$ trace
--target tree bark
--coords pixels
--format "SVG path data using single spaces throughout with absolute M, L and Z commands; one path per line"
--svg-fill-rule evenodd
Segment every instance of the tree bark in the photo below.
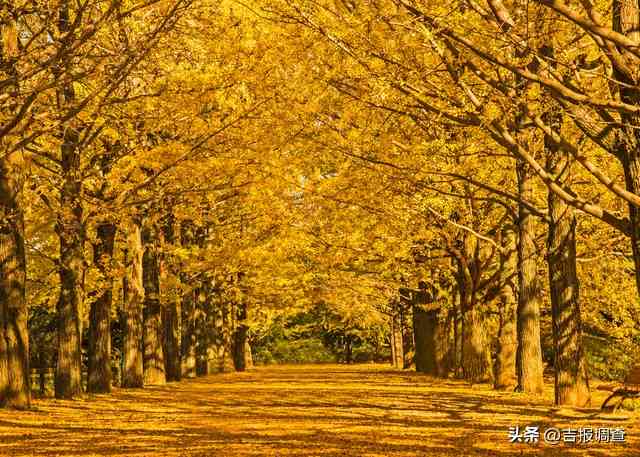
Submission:
M 247 338 L 245 342 L 244 353 L 244 357 L 247 370 L 248 369 L 250 369 L 254 367 L 253 357 L 252 354 L 252 350 L 249 338 Z
M 537 248 L 535 244 L 535 229 L 533 216 L 525 205 L 519 203 L 518 232 L 518 273 L 519 287 L 517 317 L 518 346 L 516 359 L 518 380 L 517 391 L 540 394 L 543 390 L 543 370 L 540 334 L 540 288 L 537 271 Z M 526 164 L 519 160 L 517 164 L 518 190 L 518 196 L 520 200 L 533 201 L 533 178 L 531 168 Z
M 391 320 L 390 324 L 391 326 L 390 338 L 392 357 L 391 365 L 397 368 L 404 368 L 404 354 L 403 331 L 401 324 L 401 321 L 398 309 L 399 305 L 396 301 L 392 303 Z
M 205 333 L 203 336 L 206 343 L 206 350 L 204 355 L 206 362 L 206 372 L 209 374 L 218 372 L 220 368 L 220 348 L 222 344 L 221 332 L 219 328 L 222 319 L 221 310 L 222 301 L 220 295 L 220 288 L 216 286 L 212 278 L 207 278 L 207 285 L 206 319 Z M 222 358 L 224 358 L 224 352 L 222 352 Z
M 216 351 L 217 369 L 218 372 L 224 372 L 225 368 L 228 351 L 227 337 L 228 331 L 225 325 L 226 319 L 225 321 L 226 306 L 224 302 L 220 301 L 215 308 L 214 321 L 214 350 Z
M 167 376 L 167 381 L 180 381 L 181 377 L 180 342 L 180 335 L 179 331 L 180 325 L 180 307 L 177 301 L 171 300 L 163 310 L 163 315 L 165 342 L 166 361 L 165 361 Z
M 464 311 L 463 318 L 462 367 L 463 377 L 473 383 L 490 382 L 493 377 L 490 346 L 487 333 L 485 318 L 475 305 L 474 306 Z
M 425 309 L 419 305 L 413 306 L 413 325 L 415 340 L 415 361 L 416 371 L 428 374 L 434 376 L 447 377 L 449 368 L 448 363 L 448 333 L 445 326 L 440 320 L 439 315 L 440 309 Z
M 30 406 L 29 338 L 27 329 L 28 313 L 25 297 L 26 267 L 24 240 L 24 216 L 21 198 L 22 182 L 22 165 L 16 154 L 8 155 L 3 150 L 0 160 L 0 406 L 23 409 Z
M 181 356 L 182 376 L 188 378 L 192 378 L 196 376 L 196 305 L 194 297 L 195 291 L 189 291 L 183 295 L 181 308 L 182 330 L 182 351 Z
M 143 259 L 143 274 L 144 296 L 143 318 L 144 322 L 143 329 L 143 338 L 144 348 L 143 355 L 144 381 L 145 385 L 154 385 L 166 383 L 164 356 L 162 345 L 162 313 L 160 297 L 160 281 L 159 260 L 156 235 L 149 222 L 143 226 L 142 235 L 142 241 L 144 250 Z
M 55 398 L 72 398 L 82 392 L 82 354 L 81 350 L 84 264 L 84 235 L 82 196 L 82 184 L 80 140 L 80 129 L 77 122 L 69 121 L 60 125 L 62 138 L 60 166 L 61 170 L 60 206 L 56 229 L 60 244 L 59 274 L 60 278 L 60 295 L 57 303 L 58 323 L 58 355 L 55 379 Z M 69 110 L 76 97 L 73 85 L 67 83 L 57 91 L 58 109 L 61 113 Z M 60 8 L 58 26 L 61 37 L 70 30 L 70 12 L 67 4 L 63 3 Z
M 487 334 L 484 314 L 478 308 L 476 301 L 476 294 L 472 280 L 465 273 L 465 267 L 459 263 L 458 268 L 457 281 L 459 296 L 459 308 L 461 316 L 460 337 L 460 365 L 461 377 L 475 383 L 490 382 L 493 378 L 493 368 L 491 360 L 491 350 Z M 471 258 L 477 246 L 474 240 L 465 243 L 466 258 Z
M 555 388 L 555 401 L 557 405 L 585 406 L 591 403 L 587 369 L 582 338 L 582 325 L 579 295 L 579 284 L 576 268 L 576 242 L 575 233 L 576 221 L 574 208 L 568 205 L 553 192 L 548 192 L 548 204 L 550 217 L 547 244 L 547 256 L 552 312 L 552 323 L 554 346 Z M 566 151 L 558 149 L 550 139 L 545 137 L 545 150 L 548 170 L 561 182 L 567 181 L 571 175 L 571 159 Z M 560 113 L 552 113 L 548 120 L 558 131 L 561 123 Z
M 205 279 L 196 291 L 197 303 L 196 334 L 196 375 L 201 376 L 209 375 L 209 357 L 212 346 L 212 337 L 213 329 L 209 326 L 210 312 L 210 301 L 209 288 Z
M 235 329 L 233 339 L 233 353 L 234 367 L 236 371 L 245 371 L 248 365 L 246 349 L 249 328 L 245 322 L 247 318 L 247 307 L 246 303 L 240 303 L 237 308 L 237 320 L 238 322 Z M 350 348 L 346 351 L 350 354 Z
M 353 362 L 353 336 L 348 334 L 346 334 L 344 340 L 344 351 L 345 357 L 344 355 L 345 363 L 348 364 L 352 364 Z
M 453 329 L 453 344 L 451 360 L 452 358 L 452 367 L 455 377 L 462 377 L 462 359 L 461 361 L 462 353 L 462 327 L 461 296 L 459 288 L 457 286 L 454 290 Z
M 502 231 L 502 245 L 503 251 L 500 258 L 500 289 L 498 307 L 499 305 L 499 326 L 494 385 L 495 389 L 512 389 L 517 385 L 516 366 L 517 338 L 517 293 L 516 276 L 517 260 L 516 235 L 512 226 L 508 225 Z
M 60 286 L 60 294 L 57 305 L 58 321 L 58 356 L 55 380 L 55 398 L 70 399 L 82 393 L 82 381 L 81 377 L 82 363 L 81 353 L 84 257 L 83 247 L 84 241 L 84 227 L 82 217 L 83 212 L 81 195 L 82 189 L 80 170 L 80 152 L 78 148 L 79 132 L 71 126 L 66 126 L 63 136 L 64 141 L 61 147 L 61 164 L 63 184 L 60 190 L 60 208 L 58 217 L 57 228 L 60 244 L 60 262 L 59 266 Z
M 163 313 L 162 319 L 164 326 L 163 336 L 164 334 L 163 346 L 165 357 L 165 366 L 167 381 L 179 381 L 181 377 L 180 342 L 180 304 L 176 299 L 170 298 L 167 304 L 161 308 Z M 163 246 L 172 245 L 175 241 L 174 228 L 175 222 L 172 214 L 169 214 L 163 225 Z M 176 274 L 171 271 L 169 263 L 169 259 L 166 253 L 166 249 L 163 249 L 161 264 L 161 278 L 166 285 L 166 278 L 171 274 Z M 166 295 L 173 296 L 171 293 Z M 173 277 L 179 277 L 178 274 Z
M 410 311 L 413 306 L 412 296 L 413 292 L 409 289 L 403 288 L 400 290 L 401 296 L 397 304 L 397 322 L 399 327 L 401 347 L 399 352 L 402 352 L 402 363 L 401 367 L 405 369 L 409 368 L 414 363 L 415 351 L 415 337 L 413 331 L 413 320 Z
M 88 374 L 87 391 L 94 393 L 107 393 L 111 391 L 112 372 L 111 367 L 111 313 L 113 280 L 108 270 L 110 266 L 113 254 L 116 226 L 111 223 L 102 223 L 97 226 L 97 241 L 94 247 L 94 262 L 102 272 L 105 282 L 105 286 L 91 306 L 90 310 L 89 333 Z
M 41 365 L 38 369 L 38 377 L 39 389 L 39 393 L 41 396 L 45 396 L 47 391 L 46 386 L 46 376 L 47 368 Z
M 195 301 L 196 295 L 196 290 L 190 290 L 182 294 L 181 308 L 181 353 L 180 351 L 182 377 L 191 378 L 196 377 L 196 314 L 197 310 Z M 195 228 L 193 223 L 188 220 L 182 222 L 180 229 L 180 243 L 183 248 L 191 248 L 195 242 Z M 186 284 L 186 277 L 182 273 L 181 278 L 182 283 Z
M 617 143 L 617 156 L 621 160 L 625 175 L 626 189 L 640 196 L 640 115 L 636 113 L 621 113 L 622 134 Z M 637 0 L 613 0 L 613 30 L 623 34 L 637 42 L 640 38 L 640 7 Z M 630 74 L 613 65 L 613 70 L 614 81 L 620 81 L 618 86 L 620 101 L 631 105 L 640 106 L 640 70 L 637 63 L 637 59 L 625 51 L 624 56 L 631 70 Z M 640 208 L 630 203 L 629 208 L 631 227 L 631 239 L 637 291 L 640 295 Z
M 126 278 L 123 285 L 124 297 L 124 332 L 123 355 L 124 361 L 122 385 L 125 388 L 142 388 L 144 383 L 142 343 L 143 335 L 143 304 L 144 298 L 143 275 L 143 251 L 140 226 L 139 221 L 134 221 L 129 232 L 127 256 L 129 265 L 127 269 Z

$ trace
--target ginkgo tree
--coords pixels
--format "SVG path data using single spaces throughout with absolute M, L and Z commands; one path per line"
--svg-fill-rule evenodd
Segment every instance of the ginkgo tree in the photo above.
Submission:
M 491 381 L 496 388 L 540 393 L 544 360 L 555 364 L 557 404 L 585 405 L 589 400 L 588 379 L 599 340 L 632 349 L 638 338 L 637 306 L 630 272 L 637 271 L 637 250 L 621 248 L 620 239 L 635 239 L 637 192 L 634 186 L 635 60 L 634 12 L 613 16 L 604 2 L 571 7 L 559 1 L 417 2 L 396 0 L 369 3 L 260 0 L 252 2 L 162 0 L 151 2 L 74 3 L 60 0 L 27 8 L 2 4 L 1 106 L 0 207 L 0 403 L 17 407 L 29 406 L 28 315 L 32 326 L 33 359 L 40 369 L 55 365 L 55 395 L 62 399 L 81 395 L 85 353 L 88 392 L 109 392 L 114 381 L 127 388 L 171 382 L 224 369 L 249 367 L 252 332 L 266 333 L 275 320 L 315 315 L 330 345 L 351 360 L 353 340 L 385 337 L 398 367 L 415 362 L 416 369 L 438 376 L 460 375 L 474 382 Z M 53 322 L 57 323 L 55 351 L 48 348 Z M 122 373 L 111 379 L 115 356 L 121 359 Z M 593 254 L 616 246 L 612 254 Z

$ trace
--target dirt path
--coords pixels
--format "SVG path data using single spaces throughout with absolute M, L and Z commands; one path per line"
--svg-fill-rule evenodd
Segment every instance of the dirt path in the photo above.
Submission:
M 525 456 L 534 455 L 551 456 L 640 457 L 640 421 L 637 416 L 625 420 L 615 417 L 586 418 L 591 411 L 553 411 L 549 391 L 545 402 L 531 402 L 523 395 L 493 392 L 486 386 L 470 386 L 462 382 L 436 380 L 413 373 L 397 371 L 374 365 L 347 367 L 338 365 L 262 367 L 249 372 L 217 375 L 141 390 L 117 390 L 111 395 L 90 396 L 78 401 L 35 400 L 35 411 L 22 412 L 0 411 L 0 455 L 23 456 L 293 456 Z M 536 445 L 508 443 L 508 427 L 538 425 L 542 427 L 623 427 L 626 432 L 626 443 Z M 596 392 L 595 403 L 600 403 L 605 392 Z

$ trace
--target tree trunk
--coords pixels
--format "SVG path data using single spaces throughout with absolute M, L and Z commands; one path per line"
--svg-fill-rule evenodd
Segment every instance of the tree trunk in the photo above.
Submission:
M 164 328 L 166 361 L 165 361 L 167 376 L 167 381 L 180 381 L 181 377 L 180 343 L 180 335 L 179 331 L 180 325 L 180 306 L 176 300 L 171 300 L 163 310 L 163 316 Z
M 182 314 L 182 352 L 181 356 L 182 376 L 188 378 L 192 378 L 196 376 L 196 305 L 194 297 L 196 291 L 189 291 L 183 295 L 181 310 Z
M 162 320 L 164 327 L 163 336 L 164 334 L 163 346 L 165 357 L 165 366 L 167 381 L 179 381 L 181 377 L 180 342 L 180 307 L 179 302 L 172 297 L 167 304 L 161 308 L 163 313 Z M 172 214 L 169 214 L 163 225 L 163 246 L 166 246 L 167 243 L 171 245 L 175 242 L 174 230 L 175 222 Z M 170 274 L 174 274 L 174 278 L 179 276 L 171 272 L 167 256 L 165 248 L 163 254 L 161 265 L 161 278 L 165 284 L 169 281 L 166 280 Z M 174 296 L 171 293 L 166 295 Z
M 437 367 L 437 376 L 443 378 L 447 378 L 452 371 L 453 363 L 453 343 L 452 336 L 453 316 L 451 312 L 447 312 L 444 319 L 438 319 L 436 343 Z
M 182 377 L 191 378 L 196 377 L 196 314 L 197 310 L 195 301 L 196 297 L 196 290 L 190 290 L 182 295 L 181 310 L 181 365 Z M 183 248 L 190 248 L 194 245 L 196 236 L 194 224 L 189 219 L 182 222 L 180 229 L 180 243 Z M 187 282 L 185 274 L 181 274 L 181 280 L 184 285 Z
M 143 334 L 143 313 L 142 309 L 144 298 L 143 275 L 143 251 L 140 226 L 139 222 L 134 221 L 129 233 L 128 248 L 128 266 L 125 280 L 123 285 L 124 305 L 124 322 L 123 331 L 124 335 L 123 350 L 123 366 L 122 388 L 141 388 L 144 384 L 142 344 Z
M 207 278 L 206 326 L 204 338 L 206 339 L 206 349 L 205 358 L 207 375 L 218 371 L 220 362 L 218 356 L 219 337 L 218 328 L 218 318 L 221 304 L 220 289 L 216 287 L 212 278 Z
M 397 303 L 392 304 L 390 341 L 391 345 L 392 359 L 391 364 L 396 368 L 404 368 L 404 354 L 403 331 Z
M 56 229 L 60 243 L 59 275 L 60 279 L 60 294 L 57 305 L 58 331 L 58 355 L 55 380 L 55 398 L 72 398 L 82 392 L 82 354 L 81 350 L 84 264 L 84 234 L 82 198 L 82 182 L 80 140 L 80 131 L 77 123 L 70 121 L 60 125 L 62 139 L 60 165 L 61 171 L 60 206 Z M 70 109 L 76 97 L 73 84 L 66 84 L 57 90 L 58 110 L 62 113 Z M 70 15 L 68 4 L 63 3 L 60 8 L 58 26 L 61 37 L 69 31 Z
M 640 196 L 640 115 L 636 113 L 625 113 L 621 114 L 621 124 L 623 133 L 620 137 L 617 146 L 617 155 L 621 160 L 625 175 L 626 189 Z M 640 7 L 637 0 L 613 0 L 613 29 L 618 32 L 637 42 L 640 38 Z M 622 102 L 640 107 L 640 90 L 638 86 L 640 82 L 640 72 L 637 62 L 637 58 L 624 51 L 625 56 L 631 70 L 632 74 L 621 71 L 614 63 L 613 68 L 614 81 L 619 81 L 619 95 Z M 629 210 L 631 226 L 631 239 L 637 290 L 640 295 L 640 208 L 629 203 Z
M 166 383 L 164 356 L 162 345 L 163 338 L 162 333 L 162 312 L 160 298 L 160 278 L 158 250 L 155 230 L 148 225 L 144 225 L 142 232 L 142 240 L 144 249 L 143 262 L 144 305 L 143 312 L 143 338 L 144 348 L 143 355 L 144 381 L 145 385 L 154 385 Z
M 458 268 L 457 281 L 459 296 L 459 308 L 461 315 L 460 342 L 460 357 L 461 377 L 475 383 L 492 381 L 493 376 L 493 368 L 491 360 L 491 351 L 486 329 L 485 317 L 478 308 L 476 301 L 474 286 L 471 279 L 466 277 L 463 265 L 459 263 Z M 477 245 L 474 240 L 469 244 L 465 239 L 465 249 L 467 258 L 471 258 Z
M 212 346 L 212 337 L 213 329 L 209 327 L 209 320 L 210 316 L 208 287 L 205 279 L 197 290 L 196 294 L 198 306 L 196 324 L 196 376 L 205 376 L 209 374 L 209 362 L 208 360 Z
M 585 406 L 591 403 L 586 362 L 582 337 L 582 327 L 579 296 L 579 285 L 576 268 L 576 243 L 575 232 L 576 222 L 574 209 L 568 205 L 553 192 L 548 192 L 548 203 L 550 220 L 547 240 L 549 279 L 552 308 L 552 323 L 554 346 L 555 388 L 555 401 L 557 405 Z M 560 182 L 564 182 L 570 178 L 571 159 L 566 151 L 558 149 L 549 138 L 545 138 L 545 149 L 547 161 L 547 168 Z M 560 130 L 561 118 L 559 113 L 552 113 L 549 121 L 556 130 Z
M 398 318 L 398 322 L 400 327 L 402 347 L 403 363 L 402 368 L 405 369 L 410 368 L 414 361 L 415 347 L 415 338 L 412 326 L 412 318 L 409 311 L 411 309 L 408 304 L 400 303 Z
M 248 337 L 245 342 L 244 353 L 244 357 L 246 365 L 246 368 L 249 369 L 253 368 L 254 365 L 251 345 Z
M 227 338 L 226 336 L 227 330 L 225 326 L 225 310 L 226 306 L 224 301 L 220 300 L 215 309 L 214 320 L 214 347 L 216 352 L 217 368 L 218 372 L 224 372 L 226 364 L 227 353 L 228 351 Z
M 518 346 L 516 359 L 518 380 L 517 390 L 530 393 L 542 393 L 543 387 L 543 370 L 540 334 L 540 312 L 539 283 L 537 271 L 537 248 L 535 244 L 534 220 L 529 210 L 523 205 L 519 203 L 518 246 L 518 273 L 519 287 L 517 317 Z M 518 161 L 517 167 L 518 187 L 518 197 L 522 200 L 533 201 L 533 180 L 531 168 L 522 161 Z
M 413 306 L 413 326 L 415 341 L 415 361 L 416 371 L 428 374 L 433 376 L 446 377 L 448 373 L 448 333 L 445 326 L 439 319 L 439 308 L 435 309 L 425 309 L 419 305 Z
M 82 393 L 82 358 L 81 354 L 84 257 L 83 247 L 84 241 L 84 228 L 82 218 L 82 187 L 80 171 L 80 153 L 78 149 L 79 133 L 71 125 L 64 129 L 64 142 L 61 149 L 62 186 L 60 190 L 60 208 L 58 217 L 57 228 L 60 244 L 59 274 L 60 278 L 60 294 L 57 305 L 58 321 L 58 356 L 55 381 L 55 398 L 72 398 Z
M 41 396 L 45 396 L 47 391 L 46 386 L 46 378 L 47 368 L 43 366 L 39 366 L 38 370 L 39 392 Z
M 209 334 L 207 339 L 209 339 L 205 356 L 206 358 L 206 370 L 207 374 L 211 374 L 218 371 L 218 365 L 217 348 L 215 344 L 215 335 L 214 320 L 216 320 L 212 318 L 208 324 L 208 331 L 213 333 Z
M 236 306 L 233 302 L 225 301 L 222 306 L 222 336 L 223 344 L 221 349 L 219 350 L 223 357 L 221 359 L 221 371 L 226 371 L 229 369 L 235 369 L 234 352 L 234 338 L 237 325 L 237 311 Z
M 28 313 L 25 297 L 26 265 L 24 243 L 24 216 L 21 199 L 22 181 L 22 165 L 15 154 L 8 155 L 3 151 L 4 157 L 0 157 L 0 407 L 29 408 L 30 402 L 29 340 L 27 327 Z
M 237 314 L 238 323 L 235 329 L 233 339 L 234 368 L 238 371 L 243 371 L 247 368 L 246 347 L 249 327 L 244 323 L 247 318 L 247 306 L 245 303 L 241 303 L 238 307 Z
M 88 375 L 87 386 L 87 391 L 94 393 L 106 393 L 111 391 L 112 372 L 111 367 L 111 313 L 113 280 L 109 271 L 113 253 L 116 225 L 109 223 L 102 223 L 97 226 L 97 241 L 94 247 L 94 262 L 99 268 L 104 277 L 104 289 L 92 304 L 90 310 L 89 333 Z
M 452 364 L 455 377 L 462 377 L 462 359 L 461 361 L 462 353 L 462 329 L 461 296 L 458 286 L 454 290 L 454 307 L 453 311 L 454 315 L 453 320 L 453 333 Z
M 500 271 L 499 316 L 499 326 L 494 385 L 495 389 L 512 389 L 517 385 L 516 366 L 517 338 L 517 303 L 516 280 L 517 257 L 516 238 L 515 232 L 511 226 L 503 228 L 502 239 L 502 245 L 503 251 L 500 258 Z
M 474 383 L 486 382 L 490 382 L 493 376 L 490 346 L 486 329 L 485 318 L 477 307 L 473 306 L 463 314 L 463 326 L 464 328 L 462 346 L 462 369 L 464 378 Z
M 345 338 L 345 363 L 348 364 L 352 364 L 353 362 L 353 337 L 350 335 L 346 335 Z

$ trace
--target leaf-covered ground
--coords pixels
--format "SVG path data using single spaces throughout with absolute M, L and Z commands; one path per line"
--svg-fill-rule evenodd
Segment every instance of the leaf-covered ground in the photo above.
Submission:
M 543 401 L 534 401 L 521 394 L 494 392 L 487 385 L 471 386 L 461 381 L 438 380 L 411 372 L 396 371 L 380 365 L 302 365 L 258 368 L 249 372 L 215 375 L 142 390 L 117 390 L 111 395 L 88 396 L 77 401 L 35 400 L 33 411 L 0 411 L 0 455 L 23 456 L 116 456 L 125 455 L 148 456 L 520 456 L 640 456 L 640 420 L 635 413 L 600 415 L 596 408 L 581 410 L 556 410 L 552 406 L 550 389 Z M 510 444 L 508 438 L 508 428 L 515 425 L 538 425 L 542 427 L 623 427 L 626 432 L 626 444 L 568 444 L 548 445 Z M 595 390 L 593 404 L 599 406 L 607 392 Z

